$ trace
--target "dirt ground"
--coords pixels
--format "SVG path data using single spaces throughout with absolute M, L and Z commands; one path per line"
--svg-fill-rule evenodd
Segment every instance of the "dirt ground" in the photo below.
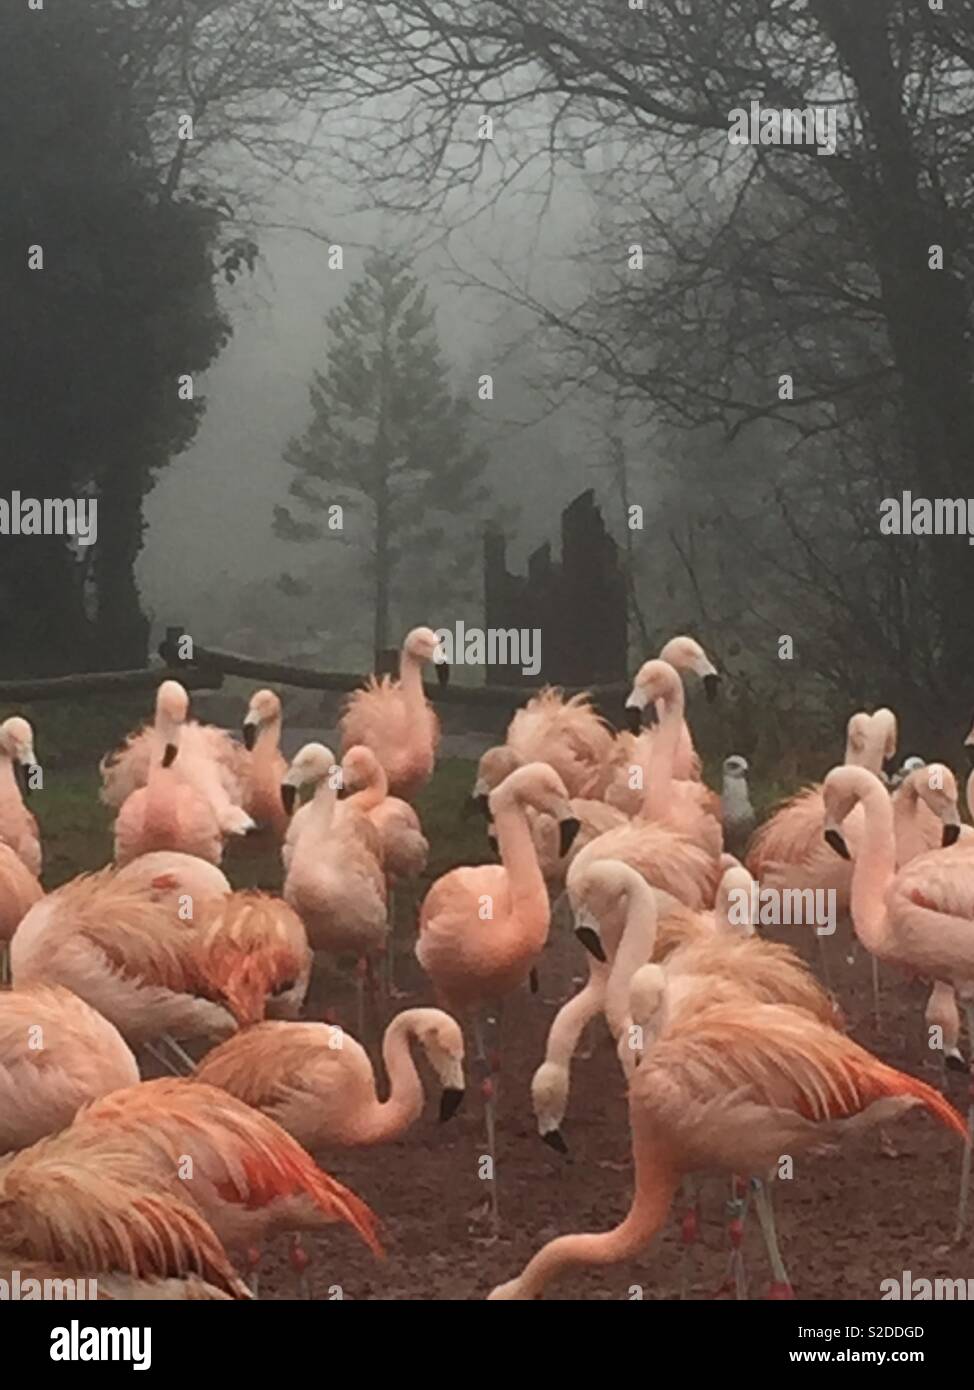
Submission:
M 469 1074 L 465 1104 L 454 1120 L 439 1124 L 436 1086 L 425 1069 L 428 1099 L 424 1117 L 398 1142 L 369 1150 L 321 1153 L 322 1166 L 357 1191 L 381 1217 L 387 1259 L 378 1262 L 344 1228 L 305 1237 L 312 1297 L 364 1299 L 482 1299 L 494 1284 L 512 1277 L 542 1243 L 563 1232 L 608 1230 L 624 1213 L 629 1202 L 631 1174 L 623 1081 L 603 1022 L 596 1021 L 583 1043 L 593 1054 L 574 1066 L 572 1098 L 564 1130 L 571 1152 L 565 1159 L 538 1138 L 530 1108 L 529 1079 L 542 1057 L 546 1032 L 558 1004 L 587 974 L 583 951 L 566 931 L 555 931 L 541 963 L 539 994 L 521 991 L 504 1005 L 497 1175 L 502 1232 L 494 1242 L 486 1238 L 485 1183 L 477 1175 L 484 1144 L 483 1105 L 478 1082 Z M 800 1160 L 793 1180 L 774 1184 L 780 1246 L 798 1297 L 806 1299 L 872 1299 L 880 1297 L 880 1281 L 911 1269 L 915 1277 L 974 1278 L 972 1243 L 950 1247 L 962 1145 L 924 1113 L 915 1110 L 897 1124 L 891 1135 L 897 1156 L 886 1154 L 875 1130 L 835 1155 Z M 870 960 L 860 950 L 851 964 L 849 935 L 843 929 L 826 944 L 832 981 L 853 1036 L 893 1064 L 940 1085 L 939 1059 L 926 1046 L 923 985 L 884 969 L 882 1034 L 872 1024 Z M 553 1299 L 630 1299 L 637 1285 L 646 1299 L 680 1298 L 684 1252 L 681 1231 L 685 1206 L 679 1198 L 655 1247 L 635 1262 L 565 1278 L 547 1293 Z M 725 1298 L 729 1249 L 728 1180 L 713 1177 L 702 1183 L 699 1239 L 685 1257 L 685 1298 Z M 296 1298 L 299 1289 L 283 1239 L 264 1254 L 260 1277 L 261 1298 Z M 745 1220 L 744 1250 L 750 1297 L 765 1298 L 770 1277 L 755 1217 Z M 404 940 L 397 972 L 407 995 L 394 1008 L 434 1002 Z M 308 1011 L 354 1028 L 352 997 L 332 985 L 323 1006 Z M 961 1110 L 967 1107 L 968 1078 L 952 1072 L 947 1092 Z

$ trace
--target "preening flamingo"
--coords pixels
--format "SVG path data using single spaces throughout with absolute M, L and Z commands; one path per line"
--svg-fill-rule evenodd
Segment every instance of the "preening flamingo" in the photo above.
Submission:
M 614 733 L 592 705 L 590 696 L 583 692 L 566 699 L 562 691 L 554 687 L 545 687 L 514 714 L 508 726 L 504 744 L 486 751 L 479 761 L 473 796 L 486 809 L 486 797 L 515 769 L 532 762 L 548 763 L 558 773 L 571 798 L 599 799 L 604 791 L 614 750 Z
M 505 996 L 526 980 L 544 948 L 550 924 L 550 904 L 526 818 L 528 807 L 559 821 L 562 853 L 566 855 L 578 830 L 563 781 L 548 764 L 532 763 L 516 770 L 490 794 L 490 806 L 502 864 L 456 868 L 438 879 L 431 887 L 421 907 L 416 957 L 433 983 L 439 1000 L 453 1013 L 474 1009 L 478 1059 L 485 1066 L 487 1055 L 479 1010 L 499 1005 Z M 492 1162 L 491 1207 L 495 1228 L 498 1220 L 495 1140 L 496 1080 L 488 1075 L 484 1081 L 489 1151 Z
M 417 877 L 425 870 L 430 848 L 416 811 L 405 800 L 388 795 L 388 780 L 380 762 L 369 747 L 358 745 L 349 749 L 341 761 L 344 800 L 342 811 L 352 808 L 364 812 L 379 832 L 383 867 L 390 881 Z
M 30 771 L 37 766 L 34 750 L 33 731 L 29 721 L 19 716 L 12 716 L 0 723 L 0 841 L 11 848 L 34 877 L 39 879 L 42 868 L 42 854 L 40 835 L 35 817 L 27 810 L 23 799 L 29 788 Z
M 217 817 L 208 799 L 192 784 L 182 781 L 172 764 L 177 753 L 174 741 L 150 767 L 147 784 L 131 793 L 119 810 L 114 826 L 114 856 L 116 864 L 122 866 L 141 856 L 154 852 L 169 851 L 189 854 L 218 866 L 223 855 L 223 839 Z
M 654 1040 L 631 1073 L 629 1104 L 636 1191 L 624 1222 L 605 1234 L 564 1235 L 548 1243 L 529 1262 L 520 1275 L 491 1291 L 490 1299 L 528 1299 L 540 1297 L 553 1280 L 573 1268 L 610 1266 L 639 1255 L 663 1226 L 683 1176 L 696 1172 L 769 1173 L 785 1152 L 794 1156 L 847 1133 L 881 1122 L 919 1103 L 959 1135 L 965 1133 L 962 1119 L 933 1088 L 886 1065 L 840 1033 L 801 1010 L 777 1004 L 705 1004 L 667 1016 L 668 977 L 659 966 L 642 966 L 632 981 L 630 1012 L 635 1027 Z
M 139 1073 L 135 1058 L 116 1027 L 77 996 L 60 986 L 37 983 L 0 993 L 0 1154 L 28 1147 L 39 1139 L 67 1126 L 81 1106 L 101 1095 L 139 1082 Z
M 432 774 L 439 737 L 439 720 L 423 691 L 422 666 L 434 661 L 439 645 L 436 634 L 430 628 L 418 627 L 408 632 L 401 651 L 399 679 L 370 677 L 366 687 L 350 695 L 340 722 L 342 754 L 359 743 L 372 749 L 387 774 L 391 795 L 412 799 Z M 447 683 L 449 667 L 437 660 L 436 671 L 441 684 Z
M 117 870 L 113 880 L 118 884 L 140 889 L 157 902 L 165 902 L 182 915 L 181 920 L 192 920 L 202 905 L 231 893 L 230 882 L 218 867 L 200 857 L 176 851 L 156 851 L 139 856 Z
M 208 977 L 228 1004 L 240 1028 L 261 1022 L 266 1015 L 282 1018 L 297 1018 L 303 1005 L 310 980 L 313 956 L 303 923 L 297 913 L 282 899 L 257 890 L 243 890 L 205 902 L 196 918 L 199 937 L 199 950 Z
M 132 1046 L 151 1045 L 160 1038 L 172 1043 L 197 1037 L 222 1038 L 237 1030 L 234 1008 L 249 1004 L 240 1021 L 252 1018 L 250 993 L 224 995 L 221 984 L 227 983 L 227 953 L 216 930 L 203 934 L 192 920 L 181 918 L 166 898 L 158 902 L 139 885 L 122 882 L 109 870 L 75 879 L 38 902 L 21 921 L 10 948 L 14 986 L 44 981 L 64 985 L 109 1019 Z M 252 944 L 246 969 L 251 988 L 257 974 L 266 982 L 268 995 L 293 986 L 295 965 L 273 936 L 265 944 Z M 187 1058 L 175 1047 L 183 1066 Z
M 401 1012 L 388 1024 L 383 1041 L 383 1059 L 390 1086 L 388 1099 L 379 1101 L 373 1067 L 362 1045 L 338 1027 L 318 1022 L 264 1023 L 245 1030 L 208 1054 L 197 1068 L 196 1079 L 224 1089 L 270 1116 L 310 1152 L 333 1145 L 352 1146 L 386 1143 L 402 1135 L 421 1115 L 424 1098 L 423 1085 L 409 1050 L 410 1040 L 417 1040 L 443 1087 L 439 1118 L 446 1120 L 457 1110 L 464 1094 L 463 1039 L 458 1023 L 439 1009 L 419 1008 Z
M 27 912 L 44 894 L 40 883 L 10 846 L 0 843 L 0 987 L 8 982 L 9 972 L 9 944 L 19 923 Z
M 644 802 L 645 788 L 648 784 L 652 750 L 657 731 L 656 727 L 640 728 L 643 718 L 630 714 L 630 730 L 617 736 L 612 773 L 605 794 L 606 801 L 633 816 L 638 815 Z M 692 672 L 702 679 L 709 703 L 716 699 L 720 678 L 718 672 L 702 647 L 695 639 L 682 635 L 670 639 L 659 652 L 659 658 L 681 672 Z M 700 759 L 696 753 L 689 728 L 684 718 L 674 752 L 673 776 L 680 780 L 700 781 L 702 772 Z M 663 713 L 660 706 L 654 713 L 657 718 Z
M 280 787 L 287 768 L 287 762 L 280 750 L 282 711 L 280 697 L 271 690 L 261 689 L 251 697 L 242 727 L 243 738 L 246 751 L 246 761 L 242 765 L 244 807 L 261 832 L 254 840 L 255 846 L 270 841 L 278 844 L 284 837 L 288 824 L 288 817 L 281 800 Z M 247 837 L 248 847 L 253 837 Z
M 854 928 L 860 941 L 877 959 L 897 964 L 933 981 L 951 985 L 965 1005 L 969 1038 L 974 1038 L 974 855 L 960 846 L 922 854 L 897 871 L 893 805 L 879 777 L 863 768 L 840 767 L 829 772 L 824 785 L 826 842 L 843 858 L 850 857 L 842 828 L 853 808 L 862 807 L 862 829 L 852 874 L 851 907 Z M 962 1233 L 966 1218 L 971 1145 L 966 1150 L 958 1209 L 957 1236 Z M 943 827 L 946 846 L 958 838 L 960 821 Z M 969 1131 L 974 1138 L 974 1096 L 968 1116 Z
M 282 895 L 304 922 L 312 949 L 332 954 L 351 953 L 370 968 L 375 955 L 386 948 L 388 925 L 385 877 L 382 868 L 381 834 L 363 811 L 339 805 L 337 797 L 343 777 L 331 751 L 317 742 L 305 745 L 293 759 L 281 787 L 286 809 L 292 807 L 299 788 L 308 784 L 314 788 L 313 798 L 294 815 L 282 850 L 286 873 Z M 358 1032 L 363 1028 L 362 976 L 358 977 Z
M 109 1159 L 106 1171 L 124 1176 L 131 1161 L 139 1172 L 153 1171 L 160 1191 L 183 1197 L 198 1208 L 227 1248 L 245 1250 L 282 1231 L 320 1230 L 337 1223 L 348 1224 L 375 1254 L 381 1254 L 375 1215 L 359 1197 L 320 1169 L 300 1145 L 268 1117 L 220 1089 L 189 1078 L 165 1078 L 112 1093 L 81 1110 L 65 1136 L 73 1152 L 84 1154 L 89 1143 L 100 1153 L 106 1133 L 112 1133 L 119 1154 L 116 1166 Z

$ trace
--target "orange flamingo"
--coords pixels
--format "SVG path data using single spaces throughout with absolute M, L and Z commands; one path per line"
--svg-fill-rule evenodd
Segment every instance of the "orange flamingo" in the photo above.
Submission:
M 372 749 L 387 774 L 391 795 L 411 800 L 432 774 L 439 737 L 439 720 L 423 691 L 422 666 L 434 662 L 439 645 L 436 634 L 429 628 L 419 627 L 409 632 L 403 644 L 398 680 L 370 677 L 366 687 L 350 695 L 340 723 L 342 753 L 361 743 Z M 436 661 L 437 676 L 441 684 L 447 683 L 449 667 Z
M 505 744 L 487 750 L 479 761 L 473 799 L 486 811 L 486 798 L 512 771 L 531 762 L 547 762 L 562 779 L 570 798 L 597 799 L 602 796 L 614 749 L 614 734 L 592 705 L 590 696 L 583 692 L 566 699 L 562 690 L 546 686 L 514 714 L 508 726 Z
M 0 841 L 11 847 L 34 878 L 39 878 L 42 870 L 42 853 L 39 831 L 35 817 L 27 810 L 23 799 L 30 787 L 29 774 L 37 766 L 34 748 L 32 727 L 27 720 L 19 716 L 13 716 L 0 723 Z
M 213 899 L 222 897 L 232 892 L 229 881 L 219 868 L 202 858 L 177 851 L 155 851 L 136 857 L 117 870 L 114 879 L 115 883 L 143 890 L 153 901 L 166 903 L 185 920 L 192 920 L 198 910 Z
M 578 830 L 563 781 L 547 763 L 532 763 L 516 770 L 489 796 L 502 864 L 455 868 L 431 885 L 421 907 L 416 957 L 434 984 L 437 996 L 452 1013 L 473 1008 L 478 1061 L 485 1068 L 487 1055 L 479 1011 L 495 1005 L 526 980 L 544 948 L 550 924 L 550 904 L 527 822 L 527 807 L 552 816 L 560 825 L 562 853 L 566 855 Z M 498 1221 L 495 1151 L 496 1081 L 490 1074 L 484 1080 L 488 1143 L 491 1162 L 490 1208 L 495 1229 Z
M 19 923 L 27 912 L 44 894 L 40 883 L 10 846 L 0 843 L 0 987 L 9 982 L 9 944 Z
M 831 770 L 824 782 L 825 840 L 843 858 L 850 857 L 842 826 L 857 804 L 863 811 L 861 840 L 852 873 L 851 910 L 856 936 L 875 958 L 897 964 L 929 979 L 951 985 L 964 1003 L 969 1037 L 974 1039 L 974 856 L 961 845 L 920 855 L 897 871 L 894 822 L 891 801 L 881 781 L 865 768 L 842 767 Z M 966 1222 L 971 1154 L 970 1143 L 964 1155 L 957 1219 L 957 1240 L 962 1235 Z M 956 840 L 960 825 L 944 826 L 945 846 Z M 967 1124 L 974 1142 L 974 1092 Z
M 388 1024 L 381 1049 L 390 1087 L 387 1100 L 379 1102 L 373 1068 L 366 1052 L 356 1040 L 330 1024 L 314 1022 L 263 1023 L 240 1033 L 209 1053 L 196 1070 L 197 1079 L 224 1089 L 270 1116 L 310 1152 L 332 1145 L 355 1146 L 386 1143 L 402 1135 L 421 1115 L 424 1100 L 423 1085 L 409 1051 L 409 1041 L 418 1041 L 443 1087 L 440 1120 L 450 1119 L 464 1098 L 463 1034 L 454 1019 L 439 1009 L 419 1008 L 402 1011 Z
M 848 1038 L 801 1010 L 778 1004 L 705 1003 L 668 1017 L 668 978 L 658 965 L 645 965 L 631 983 L 630 1012 L 635 1027 L 654 1040 L 631 1073 L 629 1104 L 636 1191 L 628 1214 L 620 1225 L 607 1233 L 560 1236 L 543 1247 L 516 1278 L 493 1289 L 490 1299 L 537 1299 L 554 1279 L 574 1268 L 609 1266 L 634 1257 L 646 1248 L 664 1224 L 683 1177 L 696 1172 L 755 1173 L 772 1171 L 783 1153 L 796 1155 L 920 1104 L 956 1133 L 965 1134 L 962 1118 L 933 1088 L 880 1062 Z
M 348 1224 L 374 1253 L 382 1255 L 375 1215 L 352 1191 L 319 1169 L 305 1150 L 272 1120 L 225 1091 L 190 1078 L 164 1078 L 112 1093 L 81 1110 L 66 1135 L 72 1152 L 84 1156 L 90 1144 L 101 1155 L 107 1132 L 113 1136 L 119 1155 L 117 1167 L 123 1177 L 133 1156 L 139 1172 L 152 1171 L 160 1192 L 182 1197 L 197 1207 L 227 1249 L 248 1250 L 281 1231 L 320 1230 L 337 1223 Z M 109 1159 L 106 1171 L 117 1171 Z M 302 1267 L 309 1258 L 302 1252 Z
M 59 986 L 38 983 L 0 993 L 0 1154 L 27 1147 L 43 1137 L 68 1125 L 80 1107 L 96 1097 L 140 1081 L 135 1057 L 116 1028 L 75 994 Z

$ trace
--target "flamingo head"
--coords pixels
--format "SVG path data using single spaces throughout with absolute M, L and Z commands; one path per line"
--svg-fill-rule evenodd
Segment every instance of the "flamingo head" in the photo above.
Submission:
M 372 749 L 365 745 L 359 744 L 348 749 L 341 763 L 342 783 L 339 793 L 340 798 L 364 789 L 380 788 L 384 797 L 387 792 L 388 783 L 385 773 Z
M 437 678 L 440 686 L 447 686 L 449 679 L 449 667 L 438 634 L 428 627 L 416 627 L 408 633 L 404 642 L 403 652 L 416 661 L 423 663 L 435 663 Z
M 156 729 L 162 740 L 164 747 L 162 758 L 162 765 L 167 768 L 174 762 L 178 752 L 180 731 L 188 716 L 189 710 L 189 698 L 185 689 L 180 683 L 173 680 L 165 680 L 158 688 L 156 700 Z
M 534 762 L 520 767 L 509 776 L 489 795 L 488 805 L 491 816 L 496 817 L 498 811 L 513 805 L 527 805 L 539 812 L 553 817 L 559 823 L 559 853 L 562 858 L 568 854 L 580 828 L 580 823 L 572 809 L 564 783 L 556 771 L 548 763 Z
M 522 765 L 522 760 L 516 752 L 506 744 L 487 749 L 478 762 L 477 775 L 468 805 L 468 811 L 478 811 L 489 817 L 489 795 L 496 788 L 513 772 Z
M 442 1086 L 439 1121 L 444 1122 L 451 1118 L 459 1109 L 465 1095 L 464 1048 L 462 1031 L 456 1021 L 442 1010 L 425 1008 L 412 1011 L 415 1015 L 412 1028 Z
M 648 964 L 639 968 L 632 977 L 630 988 L 630 1011 L 632 1022 L 638 1033 L 627 1040 L 630 1046 L 637 1040 L 639 1032 L 656 1036 L 662 1027 L 665 1015 L 666 991 L 666 976 L 664 970 L 657 964 Z M 635 1047 L 634 1065 L 639 1065 L 643 1048 Z
M 831 770 L 826 777 L 822 787 L 825 813 L 824 828 L 824 839 L 838 855 L 847 860 L 852 859 L 841 828 L 845 819 L 857 803 L 878 797 L 888 802 L 888 794 L 880 778 L 866 768 L 846 764 Z
M 720 676 L 716 668 L 707 656 L 702 646 L 694 638 L 684 635 L 679 635 L 669 640 L 660 651 L 659 658 L 680 671 L 691 671 L 702 679 L 708 702 L 712 702 L 716 699 L 719 689 Z
M 342 786 L 342 771 L 330 749 L 319 743 L 308 743 L 301 748 L 292 761 L 283 780 L 281 790 L 282 802 L 287 813 L 292 813 L 299 788 L 310 785 L 316 787 L 327 780 L 330 786 L 337 791 Z
M 599 963 L 607 963 L 618 944 L 631 895 L 636 894 L 642 897 L 651 891 L 636 870 L 621 861 L 601 858 L 590 863 L 581 858 L 572 865 L 566 879 L 566 886 L 574 917 L 576 938 Z
M 677 670 L 668 662 L 660 659 L 654 659 L 645 663 L 637 673 L 630 693 L 625 702 L 627 724 L 631 733 L 639 734 L 644 717 L 655 718 L 655 705 L 658 700 L 676 704 L 682 715 L 683 699 L 682 684 Z
M 569 1090 L 569 1074 L 567 1066 L 547 1060 L 536 1069 L 531 1082 L 532 1107 L 537 1121 L 538 1132 L 543 1141 L 557 1152 L 567 1154 L 568 1148 L 561 1131 L 561 1125 L 565 1115 Z
M 242 733 L 245 746 L 250 752 L 254 747 L 260 730 L 280 722 L 282 709 L 280 700 L 276 693 L 268 689 L 261 689 L 252 696 L 243 722 Z
M 32 725 L 22 716 L 12 716 L 0 724 L 0 748 L 14 764 L 15 774 L 23 795 L 27 796 L 30 789 L 30 770 L 37 766 L 34 750 Z
M 918 796 L 942 823 L 942 846 L 947 847 L 954 844 L 960 836 L 961 826 L 956 778 L 950 768 L 940 763 L 925 764 L 921 764 L 908 773 L 902 784 L 903 791 Z

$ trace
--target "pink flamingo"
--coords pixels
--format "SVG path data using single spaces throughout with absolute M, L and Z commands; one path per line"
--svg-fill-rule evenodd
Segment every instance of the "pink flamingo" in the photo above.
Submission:
M 862 833 L 852 875 L 851 911 L 856 934 L 864 947 L 880 960 L 895 963 L 929 979 L 951 985 L 964 1003 L 970 1037 L 974 1038 L 974 856 L 959 847 L 922 854 L 897 871 L 893 813 L 890 799 L 878 777 L 864 768 L 841 767 L 831 770 L 824 782 L 826 842 L 844 858 L 850 857 L 842 826 L 856 805 L 863 807 Z M 958 1240 L 965 1226 L 970 1166 L 970 1143 L 965 1153 L 956 1231 Z M 944 825 L 945 846 L 957 839 L 959 821 L 953 826 Z M 968 1129 L 974 1138 L 974 1098 L 968 1116 Z
M 553 767 L 563 781 L 570 798 L 597 799 L 602 796 L 614 751 L 614 733 L 593 707 L 590 696 L 583 692 L 566 699 L 562 690 L 546 686 L 514 714 L 508 726 L 505 744 L 486 750 L 479 762 L 473 796 L 485 811 L 488 794 L 512 771 L 531 762 L 544 762 Z
M 669 1019 L 667 977 L 658 965 L 645 965 L 631 983 L 630 1012 L 634 1026 L 655 1041 L 633 1070 L 628 1092 L 636 1193 L 623 1223 L 603 1234 L 562 1235 L 543 1247 L 516 1278 L 493 1289 L 490 1299 L 537 1299 L 554 1279 L 574 1268 L 610 1266 L 635 1257 L 647 1247 L 664 1224 L 683 1177 L 696 1172 L 755 1173 L 772 1171 L 783 1152 L 794 1156 L 919 1104 L 957 1133 L 965 1133 L 961 1118 L 936 1090 L 887 1066 L 843 1035 L 801 1010 L 779 1004 L 702 1003 Z
M 288 817 L 281 802 L 280 787 L 287 769 L 287 762 L 280 750 L 282 711 L 280 698 L 271 690 L 261 689 L 252 696 L 243 723 L 243 738 L 247 752 L 246 775 L 244 786 L 244 808 L 263 833 L 259 838 L 260 844 L 269 839 L 274 843 L 282 842 L 288 826 Z
M 478 1061 L 486 1066 L 487 1056 L 479 1011 L 500 1004 L 504 997 L 526 980 L 544 948 L 550 924 L 550 904 L 527 822 L 527 807 L 552 816 L 560 825 L 562 852 L 566 855 L 578 830 L 563 781 L 547 763 L 532 763 L 516 770 L 489 795 L 501 864 L 455 868 L 431 885 L 421 907 L 416 957 L 433 983 L 439 1000 L 453 1013 L 473 1009 Z M 496 1113 L 496 1082 L 488 1073 L 484 1082 L 488 1145 L 491 1162 L 490 1210 L 496 1232 L 498 1219 L 495 1141 Z
M 12 716 L 0 724 L 0 841 L 10 846 L 35 878 L 39 878 L 42 870 L 42 853 L 39 832 L 36 819 L 24 806 L 23 796 L 29 789 L 29 772 L 37 766 L 33 743 L 33 731 L 28 721 L 20 716 Z
M 29 1146 L 42 1137 L 67 1126 L 81 1106 L 103 1094 L 138 1083 L 139 1073 L 135 1057 L 114 1025 L 64 987 L 40 983 L 0 992 L 0 1155 Z
M 14 850 L 4 843 L 0 843 L 0 987 L 9 983 L 9 944 L 19 923 L 31 907 L 44 896 L 43 889 L 37 879 L 26 867 Z
M 356 1146 L 386 1143 L 401 1136 L 421 1115 L 424 1098 L 423 1085 L 409 1050 L 410 1040 L 418 1041 L 443 1088 L 439 1118 L 446 1120 L 455 1113 L 464 1096 L 463 1039 L 458 1023 L 439 1009 L 417 1008 L 398 1013 L 386 1029 L 381 1050 L 390 1088 L 387 1100 L 379 1102 L 373 1066 L 364 1048 L 341 1029 L 319 1022 L 263 1023 L 236 1035 L 207 1055 L 196 1070 L 197 1080 L 222 1088 L 266 1114 L 312 1153 L 330 1145 Z
M 645 663 L 637 674 L 625 707 L 639 717 L 647 707 L 654 706 L 660 709 L 658 729 L 652 745 L 647 781 L 640 815 L 641 819 L 663 824 L 684 834 L 707 851 L 715 861 L 719 861 L 723 848 L 719 799 L 700 783 L 674 779 L 674 762 L 684 718 L 684 691 L 679 675 L 667 662 L 657 659 Z
M 221 870 L 207 860 L 177 851 L 155 851 L 136 857 L 115 873 L 115 883 L 143 890 L 153 901 L 168 903 L 183 921 L 194 920 L 197 912 L 210 901 L 231 894 L 231 885 Z
M 241 796 L 241 782 L 246 779 L 247 765 L 244 751 L 226 731 L 188 718 L 189 700 L 187 692 L 177 681 L 165 680 L 157 690 L 154 722 L 128 736 L 120 748 L 106 755 L 99 765 L 102 781 L 101 800 L 117 810 L 135 790 L 146 785 L 151 765 L 164 750 L 174 724 L 179 724 L 182 734 L 181 745 L 185 763 L 198 762 L 215 767 L 217 788 L 215 795 L 221 811 L 230 803 L 239 803 Z M 212 794 L 214 783 L 208 778 L 202 790 Z
M 290 810 L 301 786 L 313 786 L 313 798 L 294 815 L 282 851 L 286 872 L 283 896 L 303 920 L 312 949 L 333 954 L 354 953 L 371 978 L 372 958 L 386 949 L 388 930 L 386 882 L 382 867 L 382 845 L 379 831 L 363 811 L 343 805 L 339 813 L 337 797 L 343 776 L 330 749 L 313 742 L 299 750 L 281 783 L 285 809 Z M 357 1031 L 362 1034 L 364 1021 L 363 968 L 357 975 Z
M 639 815 L 644 801 L 644 789 L 648 784 L 653 744 L 657 734 L 657 727 L 640 729 L 641 711 L 630 715 L 632 730 L 617 735 L 614 770 L 604 799 L 632 816 Z M 682 635 L 670 639 L 659 652 L 659 658 L 681 672 L 692 672 L 702 679 L 708 701 L 712 702 L 717 696 L 720 678 L 715 666 L 695 639 Z M 684 718 L 674 752 L 673 776 L 679 780 L 701 781 L 702 773 L 701 762 L 695 750 L 689 728 Z M 655 712 L 657 718 L 662 716 L 663 710 L 660 704 Z
M 340 724 L 342 754 L 356 745 L 365 744 L 372 749 L 387 774 L 391 795 L 411 800 L 432 774 L 439 737 L 439 720 L 423 691 L 422 666 L 435 661 L 439 645 L 436 634 L 429 628 L 418 627 L 409 632 L 402 648 L 399 679 L 370 677 L 365 689 L 354 692 L 349 698 Z M 447 683 L 449 669 L 446 664 L 436 661 L 437 676 L 441 684 Z
M 122 866 L 152 852 L 171 851 L 189 854 L 217 866 L 223 857 L 223 841 L 218 820 L 209 800 L 192 785 L 180 780 L 172 764 L 176 756 L 177 742 L 172 742 L 150 768 L 147 785 L 132 792 L 119 810 L 114 826 L 114 856 L 116 864 Z

